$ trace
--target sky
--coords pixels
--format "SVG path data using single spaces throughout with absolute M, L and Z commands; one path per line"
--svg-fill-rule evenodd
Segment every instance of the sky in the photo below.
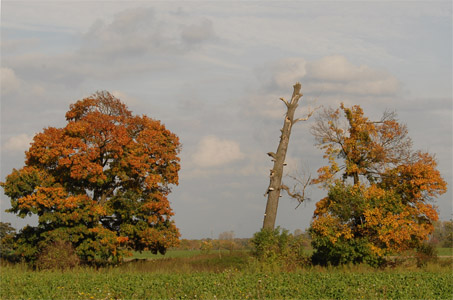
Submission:
M 400 122 L 406 124 L 416 149 L 435 154 L 440 172 L 448 184 L 449 191 L 435 200 L 441 220 L 452 219 L 452 79 L 452 1 L 447 1 L 210 1 L 1 1 L 1 182 L 14 169 L 24 166 L 24 155 L 34 135 L 49 127 L 64 127 L 69 105 L 98 91 L 107 90 L 124 102 L 134 114 L 145 115 L 160 121 L 180 138 L 182 144 L 180 181 L 169 196 L 176 225 L 185 239 L 215 238 L 224 231 L 234 231 L 236 237 L 249 237 L 261 228 L 267 199 L 264 195 L 269 182 L 269 172 L 273 164 L 266 153 L 277 149 L 285 111 L 281 97 L 290 98 L 293 84 L 300 80 L 303 95 L 295 117 L 304 117 L 312 108 L 320 106 L 337 108 L 342 101 L 347 105 L 360 105 L 371 119 L 378 119 L 386 109 L 396 111 Z M 327 163 L 309 131 L 314 119 L 293 126 L 285 174 L 316 174 L 316 170 Z M 280 200 L 276 224 L 291 231 L 308 228 L 317 202 L 327 193 L 312 185 L 307 191 L 311 200 L 299 205 L 285 194 Z M 10 206 L 8 197 L 1 192 L 0 219 L 18 228 L 37 221 L 33 218 L 22 219 L 3 211 Z M 288 185 L 294 184 L 288 176 L 283 181 Z

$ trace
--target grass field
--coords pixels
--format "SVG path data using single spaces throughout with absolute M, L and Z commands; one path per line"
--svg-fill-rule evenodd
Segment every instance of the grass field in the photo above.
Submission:
M 160 274 L 156 273 L 130 272 L 122 272 L 115 270 L 81 270 L 74 272 L 40 272 L 20 271 L 9 268 L 2 271 L 2 287 L 0 295 L 2 299 L 154 299 L 172 299 L 176 298 L 199 299 L 260 299 L 271 298 L 275 299 L 290 298 L 319 299 L 376 299 L 380 298 L 415 299 L 451 299 L 453 291 L 451 272 L 384 272 L 362 273 L 334 271 L 330 272 L 317 271 L 288 273 L 251 273 L 232 270 L 217 273 Z
M 378 270 L 365 266 L 347 266 L 336 268 L 311 267 L 288 272 L 277 266 L 261 264 L 250 258 L 247 253 L 200 254 L 175 252 L 174 256 L 161 259 L 130 261 L 116 268 L 80 268 L 69 271 L 33 271 L 22 265 L 4 265 L 1 269 L 1 280 L 0 299 L 176 299 L 284 299 L 391 299 L 451 299 L 453 295 L 453 279 L 451 271 L 451 263 L 444 265 L 436 264 L 420 269 L 415 266 L 384 270 Z
M 133 259 L 151 259 L 170 258 L 189 257 L 201 254 L 201 250 L 169 250 L 165 255 L 159 254 L 161 253 L 156 254 L 152 254 L 152 253 L 148 251 L 138 252 L 133 252 L 132 260 Z
M 437 255 L 440 256 L 453 256 L 453 248 L 437 248 Z

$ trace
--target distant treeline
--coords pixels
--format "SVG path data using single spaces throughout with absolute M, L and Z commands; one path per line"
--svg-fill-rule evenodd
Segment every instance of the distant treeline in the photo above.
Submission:
M 181 239 L 179 246 L 172 249 L 179 250 L 200 250 L 204 251 L 215 250 L 252 250 L 253 246 L 250 242 L 251 238 L 235 238 L 233 230 L 228 232 L 224 232 L 219 235 L 218 239 L 204 238 L 206 239 Z M 298 229 L 292 234 L 295 236 L 301 236 L 303 240 L 304 247 L 309 248 L 311 240 L 308 233 Z

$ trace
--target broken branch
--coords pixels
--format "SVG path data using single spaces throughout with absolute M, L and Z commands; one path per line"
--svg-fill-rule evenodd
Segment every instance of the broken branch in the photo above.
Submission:
M 306 121 L 313 115 L 315 111 L 319 109 L 322 106 L 319 106 L 310 111 L 306 117 L 302 118 L 295 119 L 293 122 L 293 125 L 298 122 L 301 121 Z
M 287 100 L 282 97 L 280 98 L 279 99 L 284 102 L 287 107 L 289 107 L 289 104 Z

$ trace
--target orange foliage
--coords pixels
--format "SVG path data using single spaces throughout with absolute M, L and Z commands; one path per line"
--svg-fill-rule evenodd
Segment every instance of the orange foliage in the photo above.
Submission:
M 341 122 L 340 110 L 325 110 L 311 129 L 330 164 L 318 170 L 319 176 L 311 183 L 320 183 L 329 190 L 329 195 L 316 204 L 311 230 L 314 238 L 327 238 L 334 245 L 340 238 L 344 241 L 351 239 L 365 239 L 370 251 L 376 255 L 381 256 L 414 248 L 427 238 L 434 231 L 433 222 L 437 221 L 438 215 L 435 207 L 427 202 L 446 192 L 446 183 L 436 168 L 437 164 L 433 156 L 427 153 L 418 152 L 412 153 L 411 142 L 407 135 L 407 127 L 398 123 L 392 114 L 386 113 L 379 122 L 371 122 L 365 117 L 360 106 L 346 107 L 342 104 L 340 108 L 344 114 L 346 122 Z M 348 178 L 352 178 L 352 184 L 348 183 Z M 341 166 L 338 160 L 343 161 Z
M 328 109 L 319 115 L 315 124 L 311 130 L 317 141 L 319 147 L 325 151 L 324 158 L 329 159 L 329 165 L 318 169 L 319 176 L 312 183 L 324 183 L 324 188 L 335 181 L 335 175 L 341 171 L 343 178 L 352 178 L 355 184 L 360 183 L 360 177 L 371 179 L 384 171 L 386 166 L 400 163 L 406 160 L 410 152 L 411 141 L 407 136 L 407 130 L 405 126 L 398 123 L 393 113 L 385 113 L 379 122 L 373 122 L 364 116 L 363 110 L 358 105 L 348 108 L 341 104 L 340 108 L 335 110 Z M 341 116 L 340 109 L 345 113 L 343 120 Z M 338 164 L 337 159 L 343 160 L 344 164 Z
M 13 172 L 2 185 L 11 200 L 13 208 L 10 210 L 22 216 L 29 214 L 38 214 L 42 226 L 56 227 L 60 224 L 75 226 L 84 224 L 91 233 L 103 236 L 100 240 L 101 244 L 111 242 L 115 245 L 125 244 L 129 247 L 139 249 L 162 249 L 176 244 L 179 236 L 178 230 L 170 220 L 173 213 L 167 197 L 171 190 L 170 185 L 178 183 L 180 145 L 178 137 L 167 129 L 160 122 L 144 116 L 134 116 L 123 103 L 107 92 L 98 92 L 92 96 L 76 102 L 66 114 L 67 124 L 64 128 L 48 127 L 34 137 L 32 145 L 26 153 L 26 167 L 21 170 Z

